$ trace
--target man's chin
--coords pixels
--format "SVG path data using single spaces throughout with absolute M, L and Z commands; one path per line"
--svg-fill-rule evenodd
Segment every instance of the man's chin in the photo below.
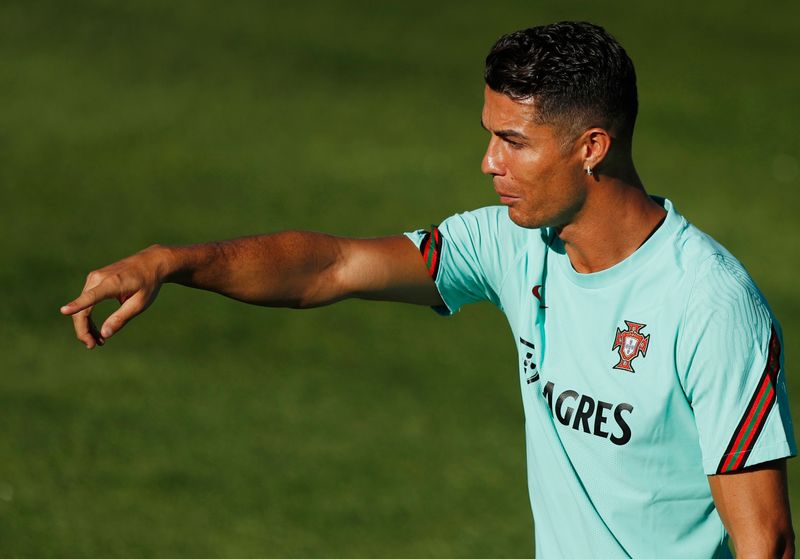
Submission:
M 547 227 L 547 224 L 540 219 L 538 219 L 534 216 L 528 215 L 512 206 L 508 206 L 508 215 L 510 220 L 518 226 L 529 229 L 537 229 Z

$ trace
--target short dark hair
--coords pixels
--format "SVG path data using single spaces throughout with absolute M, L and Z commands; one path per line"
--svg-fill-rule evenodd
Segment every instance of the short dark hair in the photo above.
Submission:
M 631 139 L 638 110 L 638 101 L 635 71 L 632 61 L 619 43 L 601 27 L 587 22 L 561 22 L 517 31 L 503 36 L 495 43 L 486 59 L 484 76 L 486 84 L 493 90 L 517 100 L 533 100 L 541 123 L 554 124 L 575 135 L 592 126 L 600 126 L 614 132 L 626 140 Z

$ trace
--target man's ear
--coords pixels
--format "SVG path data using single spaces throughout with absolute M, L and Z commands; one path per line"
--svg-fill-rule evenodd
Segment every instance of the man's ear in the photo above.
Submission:
M 598 127 L 594 127 L 587 130 L 582 134 L 578 141 L 580 151 L 584 169 L 590 175 L 594 174 L 594 170 L 601 165 L 607 156 L 611 148 L 612 140 L 610 133 L 606 130 Z

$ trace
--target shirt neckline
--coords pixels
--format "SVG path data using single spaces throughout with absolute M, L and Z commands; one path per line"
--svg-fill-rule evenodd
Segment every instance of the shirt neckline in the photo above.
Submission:
M 678 227 L 680 216 L 675 210 L 671 201 L 665 198 L 651 196 L 651 198 L 666 210 L 667 214 L 660 226 L 655 230 L 647 240 L 630 255 L 618 263 L 611 267 L 601 271 L 590 273 L 579 273 L 574 269 L 564 248 L 563 243 L 557 235 L 553 234 L 553 241 L 551 246 L 555 253 L 551 255 L 556 262 L 556 266 L 567 279 L 577 286 L 590 289 L 602 288 L 617 282 L 620 278 L 629 277 L 647 263 L 665 244 L 668 239 Z

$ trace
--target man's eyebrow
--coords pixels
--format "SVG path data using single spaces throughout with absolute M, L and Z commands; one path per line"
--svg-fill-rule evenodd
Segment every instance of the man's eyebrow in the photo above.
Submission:
M 500 130 L 492 132 L 499 137 L 504 138 L 513 137 L 528 140 L 528 137 L 522 133 L 516 130 L 510 129 Z M 485 130 L 490 131 L 485 125 L 481 118 L 481 127 Z

